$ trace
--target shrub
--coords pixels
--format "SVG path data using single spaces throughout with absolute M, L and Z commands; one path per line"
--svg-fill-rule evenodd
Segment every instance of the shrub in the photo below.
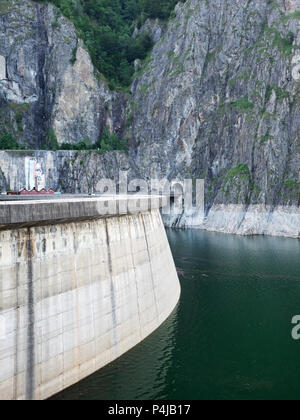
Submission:
M 42 146 L 45 150 L 50 150 L 55 151 L 59 149 L 59 146 L 57 138 L 55 133 L 54 130 L 50 130 L 46 132 L 46 134 L 44 142 Z
M 231 106 L 232 105 L 236 108 L 241 111 L 248 111 L 254 109 L 254 105 L 251 101 L 250 103 L 248 96 L 246 96 L 241 99 L 234 102 L 231 102 Z
M 0 149 L 3 150 L 16 150 L 20 149 L 20 146 L 16 139 L 15 139 L 11 133 L 6 133 L 0 136 Z
M 119 140 L 118 136 L 114 133 L 110 133 L 108 127 L 106 127 L 101 137 L 95 146 L 99 149 L 104 152 L 114 151 L 115 150 L 120 150 L 125 151 L 127 148 L 127 143 L 126 139 Z
M 116 150 L 127 151 L 127 140 L 125 139 L 120 140 L 116 134 L 110 132 L 108 126 L 104 130 L 102 135 L 98 141 L 93 145 L 90 140 L 87 136 L 83 139 L 79 141 L 76 145 L 68 143 L 62 143 L 58 150 L 71 151 L 96 151 L 107 152 Z
M 62 143 L 59 149 L 63 151 L 73 151 L 74 149 L 74 145 L 69 143 Z

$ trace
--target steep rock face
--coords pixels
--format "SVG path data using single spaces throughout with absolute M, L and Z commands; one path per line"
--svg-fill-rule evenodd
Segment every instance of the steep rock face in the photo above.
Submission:
M 133 38 L 137 38 L 138 35 L 147 34 L 149 35 L 151 39 L 154 44 L 158 42 L 164 34 L 166 29 L 166 25 L 165 22 L 161 22 L 158 18 L 154 21 L 149 19 L 147 19 L 140 29 L 136 28 L 133 34 Z
M 218 0 L 213 2 L 191 0 L 176 7 L 176 16 L 169 24 L 166 35 L 155 45 L 151 59 L 140 78 L 136 80 L 133 100 L 131 133 L 132 141 L 131 157 L 140 173 L 148 178 L 206 178 L 206 228 L 243 233 L 260 233 L 266 229 L 254 226 L 252 218 L 246 222 L 249 205 L 255 206 L 257 213 L 263 212 L 268 219 L 277 206 L 293 206 L 299 209 L 300 171 L 300 140 L 299 136 L 300 84 L 292 75 L 300 45 L 299 16 L 295 11 L 300 9 L 298 0 L 291 1 L 270 2 L 266 0 Z M 191 218 L 183 216 L 169 219 L 168 223 L 183 226 L 191 224 Z M 222 204 L 222 215 L 228 208 L 228 217 L 223 217 L 223 224 L 214 217 Z M 230 222 L 231 215 L 235 222 Z
M 9 189 L 14 190 L 20 190 L 25 186 L 26 176 L 26 158 L 34 159 L 41 165 L 42 171 L 45 176 L 46 186 L 47 189 L 51 188 L 64 193 L 93 193 L 99 190 L 99 181 L 105 179 L 118 180 L 120 171 L 127 171 L 130 177 L 130 170 L 127 155 L 120 152 L 111 152 L 104 154 L 100 154 L 93 152 L 84 152 L 62 151 L 53 152 L 47 151 L 0 151 L 0 193 L 5 192 Z
M 33 148 L 41 148 L 49 131 L 55 132 L 59 143 L 76 143 L 87 136 L 91 142 L 97 141 L 101 132 L 107 123 L 117 133 L 123 130 L 122 115 L 123 96 L 119 94 L 109 92 L 104 82 L 99 82 L 88 54 L 77 36 L 73 25 L 66 19 L 60 16 L 52 5 L 43 5 L 26 0 L 0 0 L 0 103 L 1 113 L 0 132 L 11 132 L 22 143 Z
M 300 9 L 300 0 L 285 0 L 285 6 L 287 11 L 290 12 L 295 12 L 295 11 Z
M 299 0 L 218 0 L 211 2 L 204 0 L 190 0 L 176 7 L 175 15 L 166 26 L 157 21 L 147 21 L 140 31 L 148 31 L 156 43 L 151 56 L 142 66 L 137 62 L 138 75 L 132 85 L 132 97 L 128 104 L 124 95 L 109 92 L 104 83 L 98 81 L 89 57 L 71 24 L 57 13 L 53 7 L 19 0 L 0 1 L 0 61 L 0 128 L 10 127 L 28 145 L 39 147 L 47 130 L 54 130 L 60 142 L 76 142 L 87 135 L 94 142 L 105 125 L 122 136 L 126 120 L 127 135 L 130 139 L 129 159 L 123 154 L 121 161 L 116 158 L 120 154 L 111 154 L 107 157 L 96 154 L 72 154 L 72 158 L 63 153 L 50 154 L 57 169 L 52 179 L 57 188 L 69 192 L 94 191 L 101 176 L 111 175 L 115 180 L 120 167 L 128 168 L 130 177 L 182 179 L 189 178 L 205 178 L 205 221 L 187 207 L 182 215 L 166 218 L 166 224 L 179 227 L 194 226 L 230 233 L 250 234 L 263 233 L 299 237 L 300 146 L 299 131 L 300 84 L 299 65 L 300 61 Z M 0 185 L 4 190 L 11 185 L 6 163 L 0 161 Z

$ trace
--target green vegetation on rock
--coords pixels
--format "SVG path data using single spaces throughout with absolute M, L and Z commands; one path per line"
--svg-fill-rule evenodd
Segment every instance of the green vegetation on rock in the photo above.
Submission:
M 58 9 L 58 17 L 52 24 L 54 28 L 60 28 L 58 19 L 61 13 L 72 21 L 75 26 L 79 36 L 83 39 L 90 53 L 94 66 L 109 80 L 111 89 L 126 87 L 131 84 L 134 71 L 134 59 L 145 59 L 148 52 L 153 46 L 150 36 L 146 34 L 133 39 L 132 34 L 135 27 L 140 27 L 147 18 L 153 19 L 157 18 L 167 20 L 178 1 L 184 2 L 185 0 L 75 0 L 37 0 L 43 3 L 53 3 Z M 73 51 L 72 63 L 77 59 Z
M 292 32 L 289 32 L 285 38 L 283 38 L 281 34 L 277 31 L 273 29 L 274 34 L 274 38 L 272 46 L 277 47 L 282 54 L 286 56 L 287 56 L 291 55 L 294 49 L 294 36 Z
M 248 166 L 243 163 L 239 163 L 238 165 L 230 169 L 224 179 L 222 189 L 227 199 L 231 195 L 235 203 L 242 202 L 249 203 L 251 194 L 254 192 L 258 193 L 259 189 L 254 183 L 251 172 Z
M 230 102 L 232 103 L 230 104 L 239 110 L 245 112 L 249 111 L 254 109 L 254 105 L 251 101 L 250 103 L 248 96 L 246 96 L 241 99 L 234 102 Z
M 296 181 L 292 180 L 287 180 L 284 182 L 284 186 L 289 189 L 292 190 L 297 190 L 299 195 L 300 187 L 300 183 Z
M 90 140 L 87 136 L 85 139 L 79 141 L 76 145 L 68 143 L 63 143 L 60 147 L 59 145 L 59 150 L 73 150 L 82 151 L 86 150 L 102 152 L 106 152 L 118 150 L 121 151 L 127 151 L 127 139 L 119 139 L 117 135 L 109 131 L 108 127 L 106 127 L 102 134 L 100 138 L 95 144 L 91 144 Z M 53 150 L 58 150 L 56 149 L 50 149 Z
M 21 148 L 19 144 L 16 139 L 15 139 L 11 133 L 6 133 L 0 136 L 0 150 L 17 150 Z
M 227 174 L 225 178 L 225 182 L 230 181 L 231 181 L 235 178 L 240 178 L 247 179 L 251 178 L 251 175 L 249 167 L 245 164 L 240 163 L 235 167 L 232 168 Z
M 47 150 L 51 150 L 55 151 L 59 149 L 59 146 L 57 138 L 55 133 L 54 130 L 50 130 L 46 133 L 45 142 L 42 147 L 43 149 Z
M 295 20 L 299 20 L 300 18 L 300 11 L 299 10 L 292 13 L 289 14 L 283 18 L 283 21 L 291 20 L 293 19 Z

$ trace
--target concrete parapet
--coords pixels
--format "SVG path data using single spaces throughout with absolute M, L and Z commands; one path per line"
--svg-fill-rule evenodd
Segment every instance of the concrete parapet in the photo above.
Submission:
M 119 215 L 131 214 L 135 214 L 153 209 L 161 208 L 166 202 L 166 197 L 162 196 L 125 195 L 111 196 L 104 196 L 92 197 L 64 198 L 63 196 L 58 199 L 36 199 L 28 200 L 0 201 L 0 229 L 4 230 L 16 227 L 27 227 L 38 225 L 45 225 L 82 220 L 95 219 L 102 217 L 111 217 Z

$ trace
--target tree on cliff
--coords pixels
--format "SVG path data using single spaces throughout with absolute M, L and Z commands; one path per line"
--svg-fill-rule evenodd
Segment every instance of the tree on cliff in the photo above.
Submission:
M 0 136 L 0 149 L 3 150 L 17 150 L 21 147 L 11 133 L 4 133 L 4 134 Z
M 171 12 L 178 1 L 179 0 L 144 0 L 144 4 L 143 9 L 147 17 L 155 19 L 155 18 L 166 19 L 169 17 Z

